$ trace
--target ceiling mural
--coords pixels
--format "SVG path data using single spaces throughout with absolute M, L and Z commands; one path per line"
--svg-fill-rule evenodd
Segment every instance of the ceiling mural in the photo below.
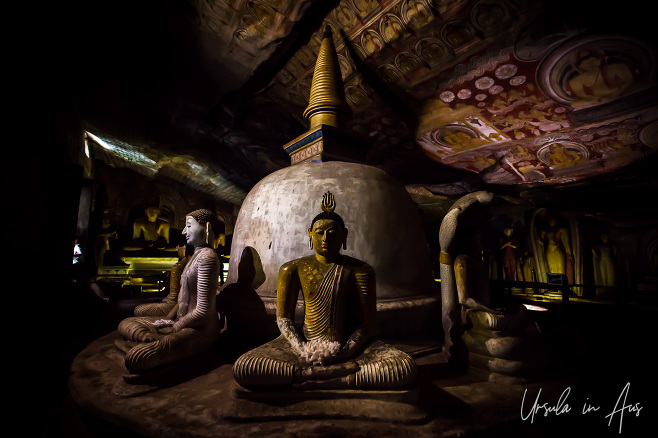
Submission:
M 216 35 L 224 35 L 226 40 L 230 40 L 230 44 L 227 48 L 230 53 L 233 45 L 238 46 L 254 56 L 260 56 L 257 51 L 269 45 L 274 41 L 287 35 L 295 23 L 302 17 L 312 0 L 301 1 L 269 0 L 192 0 L 191 2 L 199 12 L 201 29 Z
M 640 130 L 656 118 L 656 108 L 650 108 L 639 114 L 626 114 L 624 118 L 609 123 L 609 117 L 603 112 L 600 123 L 580 124 L 574 114 L 626 97 L 653 87 L 652 54 L 638 42 L 624 38 L 585 37 L 572 39 L 548 52 L 546 57 L 523 62 L 512 48 L 477 68 L 437 89 L 433 97 L 446 106 L 438 109 L 455 116 L 452 122 L 429 131 L 419 131 L 417 140 L 428 156 L 440 162 L 478 173 L 497 162 L 501 163 L 499 169 L 487 177 L 491 182 L 508 183 L 563 182 L 590 177 L 629 163 L 651 152 L 655 140 L 638 138 Z
M 125 65 L 128 61 L 135 75 L 99 70 L 94 75 L 72 76 L 71 82 L 85 84 L 76 104 L 91 133 L 111 133 L 114 143 L 137 152 L 151 148 L 159 153 L 154 162 L 184 163 L 192 150 L 202 150 L 207 169 L 222 169 L 221 177 L 244 193 L 266 175 L 289 164 L 283 145 L 309 128 L 303 113 L 308 104 L 314 67 L 325 27 L 331 26 L 351 117 L 345 128 L 367 145 L 366 163 L 381 167 L 409 185 L 423 184 L 441 195 L 441 184 L 453 186 L 460 181 L 499 185 L 512 192 L 603 176 L 652 154 L 658 147 L 658 102 L 655 47 L 646 41 L 651 32 L 647 17 L 632 9 L 614 10 L 595 1 L 536 0 L 186 0 L 172 3 L 120 6 L 106 20 L 114 26 L 136 26 L 112 37 L 105 45 L 120 48 L 96 55 L 108 65 Z M 225 190 L 192 168 L 143 162 L 148 174 L 174 170 L 218 195 L 239 204 L 232 188 Z M 107 37 L 101 25 L 88 26 L 88 45 Z M 156 13 L 170 22 L 158 26 L 147 19 Z
M 387 134 L 377 128 L 382 140 L 393 137 L 392 148 L 397 148 L 409 134 L 429 159 L 477 174 L 488 168 L 485 181 L 500 184 L 555 183 L 582 179 L 620 167 L 648 154 L 654 149 L 656 141 L 651 138 L 640 139 L 639 132 L 656 118 L 655 108 L 645 108 L 642 112 L 611 116 L 602 112 L 598 119 L 583 123 L 573 115 L 654 88 L 654 54 L 643 42 L 622 36 L 583 35 L 576 29 L 554 27 L 548 32 L 543 21 L 535 22 L 537 11 L 530 2 L 500 1 L 353 1 L 343 0 L 325 19 L 324 24 L 343 31 L 334 35 L 344 80 L 347 100 L 355 114 L 350 126 L 355 133 L 367 136 L 373 131 L 369 126 L 381 127 L 377 119 L 395 120 L 395 113 L 384 115 L 388 108 L 356 68 L 345 46 L 352 45 L 360 58 L 376 71 L 378 76 L 393 89 L 423 105 L 423 109 L 417 112 L 418 124 L 415 133 L 389 129 Z M 289 103 L 292 111 L 300 115 L 307 103 L 313 71 L 313 61 L 319 46 L 319 31 L 294 55 L 276 78 L 277 84 L 271 90 L 272 96 Z

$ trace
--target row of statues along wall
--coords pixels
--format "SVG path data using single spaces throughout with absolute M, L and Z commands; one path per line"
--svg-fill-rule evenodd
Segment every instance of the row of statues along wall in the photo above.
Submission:
M 570 219 L 556 213 L 541 209 L 532 213 L 525 226 L 519 221 L 509 221 L 498 230 L 499 240 L 489 240 L 481 252 L 483 261 L 488 268 L 490 280 L 499 280 L 513 282 L 548 283 L 548 274 L 562 274 L 569 285 L 574 285 L 571 290 L 580 296 L 587 295 L 587 286 L 592 286 L 597 296 L 613 291 L 618 285 L 618 281 L 620 265 L 618 248 L 610 241 L 609 234 L 604 230 L 597 235 L 585 237 L 580 224 L 576 219 Z M 525 289 L 529 292 L 533 290 L 533 285 L 528 285 Z

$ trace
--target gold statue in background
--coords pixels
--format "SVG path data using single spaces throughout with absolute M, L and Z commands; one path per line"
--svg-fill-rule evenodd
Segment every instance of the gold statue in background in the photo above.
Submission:
M 150 206 L 144 209 L 145 216 L 134 220 L 133 225 L 132 240 L 122 247 L 124 251 L 146 251 L 152 253 L 156 253 L 160 251 L 171 251 L 174 249 L 170 247 L 170 223 L 165 219 L 160 217 L 161 211 L 160 207 Z
M 548 269 L 549 273 L 563 274 L 567 276 L 570 283 L 573 283 L 573 271 L 574 259 L 570 242 L 569 231 L 564 227 L 559 225 L 556 216 L 549 216 L 548 221 L 548 228 L 544 231 L 543 235 L 546 247 L 545 251 Z
M 133 240 L 138 241 L 142 240 L 146 246 L 150 246 L 159 245 L 164 246 L 169 244 L 169 239 L 170 225 L 168 221 L 160 217 L 161 210 L 157 207 L 152 206 L 145 208 L 145 217 L 136 219 L 133 225 Z
M 322 200 L 322 212 L 314 218 L 308 231 L 309 243 L 315 254 L 287 262 L 280 267 L 277 291 L 277 322 L 281 335 L 274 340 L 242 355 L 235 363 L 233 370 L 236 381 L 244 387 L 251 389 L 295 386 L 300 389 L 338 388 L 383 389 L 402 387 L 414 382 L 417 372 L 415 363 L 410 356 L 377 340 L 375 273 L 371 266 L 362 261 L 340 254 L 341 246 L 345 249 L 348 232 L 343 220 L 334 210 L 336 204 L 332 194 L 327 191 Z M 304 297 L 304 323 L 301 332 L 295 324 L 294 315 L 300 288 Z

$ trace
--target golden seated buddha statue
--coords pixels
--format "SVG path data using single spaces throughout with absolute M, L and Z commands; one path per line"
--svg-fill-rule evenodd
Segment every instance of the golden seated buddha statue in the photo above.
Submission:
M 219 260 L 211 245 L 214 240 L 215 230 L 219 230 L 218 221 L 210 210 L 200 209 L 186 215 L 186 224 L 182 232 L 188 244 L 194 247 L 194 252 L 185 265 L 181 276 L 177 302 L 166 315 L 128 317 L 119 323 L 118 332 L 126 339 L 122 349 L 126 352 L 125 363 L 126 368 L 133 373 L 143 373 L 181 361 L 206 350 L 216 341 L 220 333 L 220 324 L 216 309 L 216 295 L 218 287 L 219 267 Z
M 171 227 L 168 221 L 161 217 L 161 209 L 154 206 L 150 206 L 144 209 L 145 216 L 136 219 L 133 223 L 132 241 L 123 246 L 123 250 L 128 251 L 151 250 L 165 250 L 172 251 L 170 244 L 170 231 Z
M 342 218 L 336 212 L 333 194 L 327 191 L 322 200 L 322 212 L 314 218 L 308 231 L 310 247 L 317 253 L 282 264 L 279 272 L 277 290 L 277 324 L 281 333 L 279 337 L 242 355 L 234 364 L 233 370 L 236 381 L 246 389 L 257 389 L 293 387 L 297 389 L 336 388 L 379 389 L 399 388 L 414 383 L 417 372 L 415 362 L 410 356 L 377 340 L 375 270 L 365 262 L 340 254 L 341 244 L 345 249 L 348 231 Z M 304 298 L 304 323 L 301 331 L 295 324 L 294 315 L 300 288 Z

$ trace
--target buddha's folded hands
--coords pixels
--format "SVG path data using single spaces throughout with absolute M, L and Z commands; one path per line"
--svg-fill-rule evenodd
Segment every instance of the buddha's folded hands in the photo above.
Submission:
M 357 372 L 360 368 L 357 362 L 353 360 L 348 361 L 333 365 L 313 365 L 303 368 L 298 369 L 296 373 L 299 380 L 322 380 L 346 376 Z
M 314 339 L 303 344 L 303 350 L 300 355 L 309 363 L 315 365 L 322 365 L 327 363 L 327 359 L 337 355 L 340 351 L 341 346 L 339 342 L 320 339 Z

